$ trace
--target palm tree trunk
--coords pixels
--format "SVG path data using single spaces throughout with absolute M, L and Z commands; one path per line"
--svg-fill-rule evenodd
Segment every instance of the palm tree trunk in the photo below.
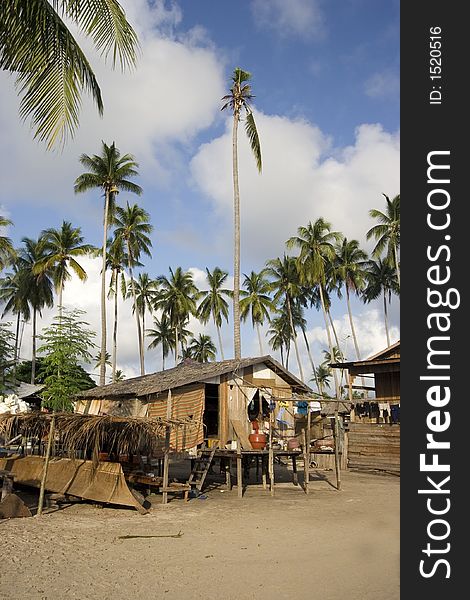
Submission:
M 286 293 L 286 298 L 290 325 L 293 338 L 296 355 L 297 360 L 300 374 L 301 381 L 304 382 L 304 376 L 298 348 L 297 339 L 296 333 L 294 325 L 293 320 L 289 296 Z
M 347 306 L 352 335 L 355 348 L 356 355 L 357 361 L 361 360 L 361 358 L 355 329 L 353 321 L 352 313 L 350 303 L 349 289 L 346 283 L 346 290 Z M 361 377 L 361 382 L 364 390 L 364 394 L 367 398 L 367 390 L 365 390 L 365 381 L 363 377 Z
M 175 366 L 177 366 L 178 362 L 178 345 L 179 341 L 178 336 L 178 326 L 175 326 Z
M 315 365 L 313 359 L 313 357 L 311 353 L 309 343 L 306 334 L 305 328 L 302 326 L 301 328 L 306 347 L 313 374 L 314 379 L 319 393 L 321 393 L 320 391 L 319 382 L 317 377 Z
M 162 369 L 164 372 L 165 368 L 165 352 L 163 342 L 162 344 Z
M 398 282 L 399 290 L 400 288 L 400 271 L 398 259 L 397 247 L 395 243 L 393 247 L 394 249 L 394 257 L 397 274 Z
M 64 285 L 63 281 L 60 281 L 59 286 L 58 293 L 59 313 L 59 324 L 63 323 L 62 322 L 63 310 L 63 291 Z
M 240 290 L 240 203 L 238 173 L 238 160 L 237 137 L 239 115 L 239 111 L 235 109 L 234 114 L 232 141 L 233 177 L 234 201 L 234 279 L 233 302 L 234 334 L 234 356 L 237 360 L 241 358 L 240 310 L 239 302 Z
M 16 372 L 19 354 L 19 339 L 20 325 L 21 313 L 19 310 L 17 314 L 16 330 L 15 337 L 14 360 L 14 366 L 13 377 L 16 382 Z
M 141 356 L 141 364 L 143 369 L 143 373 L 141 374 L 145 374 L 145 367 L 144 363 L 145 359 L 145 299 L 143 304 L 142 321 L 142 327 L 141 338 L 142 336 L 140 348 Z
M 140 364 L 141 375 L 144 375 L 143 353 L 142 350 L 142 335 L 141 330 L 140 319 L 137 307 L 136 295 L 133 275 L 132 266 L 132 253 L 128 243 L 127 245 L 129 260 L 129 271 L 131 282 L 131 289 L 133 298 L 134 306 L 134 311 L 136 316 L 137 332 L 139 346 L 139 350 Z
M 104 222 L 103 227 L 102 265 L 101 282 L 101 335 L 100 358 L 100 371 L 99 382 L 100 386 L 105 385 L 106 367 L 106 348 L 107 334 L 106 311 L 106 268 L 107 246 L 108 213 L 109 209 L 110 192 L 106 188 L 105 195 Z
M 256 327 L 257 333 L 260 350 L 260 356 L 263 356 L 264 354 L 260 329 L 260 324 L 257 322 L 255 323 Z
M 336 369 L 332 369 L 334 378 L 336 398 L 334 417 L 334 437 L 335 459 L 335 466 L 337 485 L 337 489 L 341 490 L 341 481 L 339 461 L 339 446 L 338 442 L 339 434 L 339 418 L 338 414 L 339 410 L 339 403 L 341 395 Z M 327 313 L 324 299 L 322 282 L 319 287 L 322 310 L 324 318 L 330 354 L 330 357 L 333 357 L 333 348 L 328 324 Z
M 115 382 L 116 380 L 117 356 L 117 340 L 118 318 L 118 289 L 117 291 L 118 283 L 118 274 L 119 273 L 115 272 L 115 277 L 114 314 L 113 339 L 112 365 L 112 381 Z
M 281 344 L 280 348 L 281 362 L 283 366 L 287 369 L 286 365 L 284 363 L 284 358 L 283 345 Z
M 224 357 L 223 346 L 221 336 L 220 327 L 219 327 L 216 322 L 216 326 L 219 344 L 221 356 L 222 361 L 226 359 Z
M 36 359 L 36 321 L 37 311 L 35 307 L 33 307 L 32 331 L 32 349 L 31 372 L 31 384 L 34 385 L 35 383 Z
M 331 337 L 331 335 L 328 323 L 328 319 L 327 315 L 331 316 L 329 312 L 326 308 L 323 292 L 323 287 L 320 283 L 319 288 L 322 310 L 324 318 L 325 326 L 327 337 L 329 349 L 331 359 L 334 360 L 334 352 Z M 340 397 L 340 387 L 337 375 L 336 369 L 332 369 L 335 383 L 335 389 L 338 401 Z
M 388 316 L 386 298 L 386 293 L 384 289 L 383 299 L 384 301 L 384 319 L 386 334 L 387 342 L 387 346 L 390 346 L 390 340 L 388 324 Z

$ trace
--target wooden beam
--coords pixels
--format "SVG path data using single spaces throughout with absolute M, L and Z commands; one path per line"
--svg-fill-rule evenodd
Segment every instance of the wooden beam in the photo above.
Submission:
M 170 434 L 171 430 L 169 425 L 166 426 L 165 441 L 164 457 L 163 478 L 163 504 L 166 504 L 168 500 L 168 492 L 169 466 L 170 439 Z M 166 412 L 167 419 L 171 419 L 172 411 L 172 397 L 171 390 L 169 388 L 167 398 L 167 414 Z

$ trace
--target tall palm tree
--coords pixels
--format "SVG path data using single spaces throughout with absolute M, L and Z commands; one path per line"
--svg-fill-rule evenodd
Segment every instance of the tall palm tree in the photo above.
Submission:
M 378 221 L 378 224 L 372 227 L 366 234 L 367 239 L 374 238 L 377 242 L 373 250 L 372 254 L 375 258 L 379 258 L 386 249 L 386 257 L 389 263 L 396 269 L 398 284 L 400 288 L 400 266 L 398 252 L 400 245 L 400 195 L 395 196 L 391 201 L 387 195 L 382 194 L 386 200 L 386 212 L 375 209 L 369 210 L 369 215 Z
M 56 271 L 52 264 L 48 264 L 46 252 L 50 249 L 46 244 L 46 240 L 41 238 L 37 241 L 26 237 L 21 240 L 23 245 L 18 252 L 18 267 L 24 278 L 22 285 L 25 285 L 28 302 L 32 310 L 32 354 L 31 383 L 35 384 L 36 357 L 37 313 L 41 314 L 42 309 L 46 306 L 50 308 L 53 306 L 53 282 L 55 279 Z
M 160 288 L 160 292 L 155 303 L 155 307 L 162 310 L 167 316 L 175 332 L 175 365 L 177 364 L 178 356 L 178 346 L 181 345 L 181 354 L 184 349 L 182 336 L 183 328 L 191 315 L 197 316 L 197 301 L 200 297 L 200 293 L 193 281 L 191 271 L 184 272 L 181 267 L 177 267 L 174 272 L 170 267 L 170 278 L 162 275 L 157 278 Z
M 365 285 L 365 271 L 367 264 L 367 254 L 360 248 L 358 240 L 349 240 L 345 238 L 335 246 L 336 256 L 334 261 L 332 277 L 337 279 L 340 289 L 344 286 L 346 293 L 347 306 L 350 325 L 354 343 L 357 361 L 361 359 L 359 347 L 352 314 L 350 302 L 350 291 L 359 296 Z
M 9 311 L 16 316 L 16 325 L 14 355 L 14 361 L 16 366 L 19 357 L 20 349 L 20 320 L 29 321 L 31 315 L 28 299 L 29 285 L 27 279 L 25 269 L 21 270 L 15 261 L 12 272 L 6 274 L 0 281 L 0 303 L 4 304 L 4 308 L 2 314 L 2 319 Z
M 367 284 L 363 292 L 363 300 L 368 303 L 382 295 L 383 299 L 384 322 L 387 342 L 387 346 L 390 346 L 390 340 L 388 319 L 387 300 L 390 305 L 392 293 L 398 295 L 400 291 L 396 270 L 385 260 L 379 259 L 376 261 L 370 260 L 367 265 L 367 269 L 365 273 Z
M 14 247 L 10 238 L 6 236 L 0 235 L 0 272 L 15 258 L 16 254 Z M 1 215 L 0 216 L 0 229 L 5 228 L 10 225 L 12 225 L 12 221 Z
M 111 275 L 108 296 L 114 296 L 114 315 L 112 360 L 111 364 L 112 370 L 112 381 L 116 383 L 117 363 L 117 343 L 118 321 L 118 303 L 119 289 L 123 299 L 127 297 L 127 285 L 124 271 L 124 267 L 126 263 L 126 256 L 123 239 L 118 236 L 108 240 L 108 245 L 107 260 L 106 264 L 107 268 L 111 270 Z
M 270 278 L 270 290 L 274 291 L 273 303 L 284 305 L 287 314 L 291 332 L 291 336 L 293 341 L 301 380 L 304 381 L 304 375 L 297 342 L 297 338 L 293 315 L 293 305 L 301 293 L 301 286 L 295 258 L 288 256 L 284 254 L 283 259 L 278 258 L 267 261 L 266 275 Z
M 191 357 L 198 362 L 204 363 L 209 362 L 215 360 L 216 356 L 216 346 L 212 341 L 210 336 L 205 334 L 199 334 L 198 338 L 192 338 L 188 347 L 189 352 Z
M 136 304 L 133 305 L 133 311 L 137 310 L 140 318 L 141 315 L 142 321 L 141 334 L 142 338 L 140 348 L 145 349 L 145 334 L 146 330 L 145 325 L 145 318 L 146 308 L 151 314 L 153 309 L 154 303 L 156 297 L 158 286 L 156 281 L 151 279 L 148 273 L 139 273 L 138 279 L 135 282 Z
M 23 119 L 31 117 L 35 133 L 34 137 L 46 142 L 49 148 L 59 139 L 62 143 L 77 129 L 83 89 L 90 93 L 101 115 L 103 111 L 103 105 L 100 88 L 89 62 L 63 19 L 71 23 L 92 41 L 96 49 L 106 57 L 111 54 L 113 68 L 118 62 L 122 69 L 135 65 L 138 42 L 135 32 L 126 19 L 124 11 L 117 0 L 56 0 L 52 2 L 43 0 L 3 0 L 0 4 L 0 69 L 15 73 L 17 86 L 21 95 L 20 114 Z
M 148 349 L 153 349 L 160 345 L 162 349 L 162 370 L 165 370 L 165 359 L 175 348 L 175 330 L 170 320 L 164 311 L 160 319 L 154 316 L 153 320 L 155 328 L 147 330 L 146 333 L 147 337 L 153 338 L 148 347 Z
M 106 320 L 106 254 L 108 227 L 114 216 L 115 202 L 115 196 L 121 189 L 138 195 L 142 194 L 142 188 L 128 179 L 138 175 L 138 165 L 133 156 L 129 154 L 122 155 L 113 142 L 110 147 L 102 141 L 101 154 L 90 156 L 83 153 L 79 159 L 80 163 L 90 171 L 81 174 L 75 181 L 74 188 L 75 193 L 81 193 L 97 188 L 102 189 L 105 200 L 104 204 L 101 287 L 101 343 L 100 347 L 102 358 L 106 352 L 107 325 Z M 103 359 L 100 369 L 100 385 L 105 385 L 105 374 L 106 366 Z
M 238 125 L 244 113 L 245 117 L 245 128 L 259 173 L 262 169 L 261 148 L 258 133 L 250 103 L 254 97 L 249 82 L 252 74 L 238 67 L 234 71 L 231 79 L 232 83 L 229 93 L 222 98 L 224 102 L 222 110 L 229 108 L 233 114 L 232 145 L 232 159 L 234 202 L 234 279 L 233 302 L 234 334 L 234 350 L 235 358 L 241 358 L 240 313 L 239 299 L 240 287 L 240 200 L 238 174 Z
M 232 297 L 232 291 L 228 289 L 222 288 L 229 274 L 216 266 L 212 272 L 206 267 L 206 280 L 209 285 L 209 290 L 200 292 L 202 300 L 198 308 L 198 317 L 203 324 L 207 324 L 211 316 L 216 327 L 218 337 L 220 352 L 222 360 L 225 360 L 220 329 L 222 324 L 222 318 L 228 322 L 228 304 L 224 297 Z
M 253 328 L 256 328 L 260 350 L 260 357 L 264 354 L 260 330 L 260 326 L 263 325 L 265 320 L 269 320 L 269 312 L 275 312 L 276 308 L 269 294 L 271 288 L 270 283 L 266 277 L 266 268 L 258 273 L 251 271 L 250 275 L 244 274 L 244 278 L 243 287 L 246 289 L 240 291 L 241 300 L 240 301 L 240 314 L 243 321 L 245 321 L 250 313 Z
M 115 226 L 115 236 L 122 238 L 125 243 L 126 249 L 126 265 L 129 270 L 131 291 L 133 299 L 134 306 L 137 306 L 136 289 L 133 273 L 133 268 L 138 263 L 141 253 L 151 257 L 151 249 L 152 243 L 149 236 L 153 230 L 153 226 L 149 222 L 150 216 L 144 209 L 135 204 L 131 206 L 127 203 L 126 208 L 116 207 Z M 135 311 L 137 328 L 141 375 L 145 374 L 143 340 L 140 323 L 139 310 Z
M 59 316 L 62 316 L 63 300 L 63 291 L 65 282 L 71 279 L 70 268 L 82 282 L 87 279 L 87 274 L 76 258 L 84 256 L 95 250 L 92 245 L 83 243 L 84 238 L 80 227 L 74 228 L 70 222 L 64 221 L 60 229 L 51 228 L 43 231 L 41 234 L 41 240 L 43 251 L 43 255 L 37 262 L 35 269 L 38 274 L 43 270 L 51 270 L 56 291 L 58 295 L 59 312 Z
M 339 242 L 342 237 L 340 233 L 331 231 L 331 225 L 320 217 L 314 223 L 309 222 L 307 226 L 300 226 L 297 231 L 298 235 L 290 238 L 286 243 L 288 248 L 298 248 L 300 252 L 296 262 L 299 272 L 300 280 L 303 285 L 318 286 L 319 293 L 330 351 L 332 351 L 332 344 L 330 330 L 327 317 L 327 310 L 325 301 L 326 275 L 326 268 L 328 263 L 333 260 L 335 255 L 334 242 Z M 335 373 L 336 389 L 339 397 L 339 384 Z

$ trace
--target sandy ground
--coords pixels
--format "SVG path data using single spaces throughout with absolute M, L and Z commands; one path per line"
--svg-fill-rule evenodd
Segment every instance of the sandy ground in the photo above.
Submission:
M 313 475 L 308 496 L 290 483 L 280 483 L 273 498 L 261 486 L 249 485 L 242 500 L 238 499 L 236 487 L 230 492 L 215 484 L 203 496 L 185 503 L 177 497 L 165 506 L 160 505 L 161 496 L 151 496 L 152 510 L 146 516 L 130 510 L 82 504 L 68 505 L 60 509 L 49 509 L 40 517 L 0 521 L 0 598 L 11 600 L 57 600 L 70 599 L 130 600 L 163 599 L 168 600 L 201 599 L 247 600 L 252 599 L 399 600 L 399 477 L 353 472 L 342 473 L 342 491 L 334 490 L 334 473 L 322 472 L 319 478 Z M 149 537 L 179 534 L 181 537 Z M 122 536 L 142 536 L 127 539 Z

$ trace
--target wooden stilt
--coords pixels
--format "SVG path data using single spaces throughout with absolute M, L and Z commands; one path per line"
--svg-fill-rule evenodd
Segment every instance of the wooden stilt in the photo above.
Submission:
M 274 411 L 270 409 L 269 416 L 269 453 L 268 457 L 269 463 L 270 492 L 271 496 L 274 496 L 275 491 L 274 489 L 275 483 L 274 478 L 275 480 L 274 471 L 274 458 L 273 443 L 272 434 L 274 423 Z
M 298 481 L 297 464 L 297 458 L 296 456 L 292 456 L 293 474 L 293 481 L 294 485 L 298 485 Z
M 267 490 L 267 458 L 264 454 L 262 457 L 262 479 L 263 489 Z
M 243 497 L 243 475 L 242 462 L 241 447 L 238 448 L 237 459 L 237 487 L 238 497 L 241 498 Z
M 163 473 L 163 499 L 162 501 L 165 505 L 168 501 L 168 493 L 167 493 L 169 474 L 169 464 L 170 442 L 170 436 L 171 430 L 170 425 L 166 425 L 165 444 L 164 456 Z M 167 399 L 167 420 L 171 419 L 172 409 L 172 398 L 171 389 L 169 389 Z
M 53 414 L 51 418 L 48 440 L 46 450 L 45 460 L 44 464 L 43 471 L 40 488 L 39 499 L 38 503 L 37 516 L 41 515 L 43 510 L 45 487 L 46 482 L 52 443 L 55 430 L 55 415 Z
M 304 470 L 304 490 L 307 495 L 309 492 L 308 486 L 309 482 L 309 450 L 307 447 L 307 436 L 306 429 L 303 429 L 302 433 L 303 443 L 303 448 Z
M 336 406 L 334 418 L 334 426 L 333 430 L 334 442 L 335 464 L 336 480 L 336 484 L 337 490 L 341 490 L 341 477 L 340 473 L 339 452 L 339 442 L 340 442 L 339 438 L 338 423 L 339 423 L 338 410 L 337 406 Z

